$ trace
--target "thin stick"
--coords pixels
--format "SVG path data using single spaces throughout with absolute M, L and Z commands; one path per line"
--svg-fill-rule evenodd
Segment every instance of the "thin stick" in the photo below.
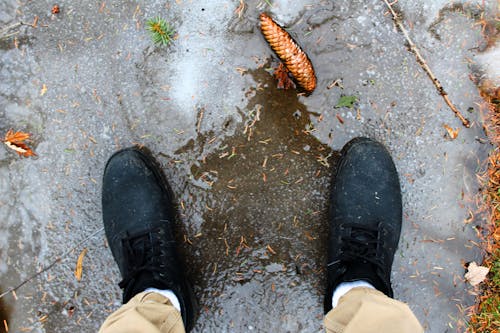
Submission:
M 104 230 L 104 228 L 100 228 L 90 235 L 81 241 L 69 250 L 56 258 L 55 260 L 48 265 L 43 267 L 40 271 L 34 274 L 14 287 L 10 288 L 1 294 L 0 295 L 0 299 L 8 294 L 13 292 L 20 288 L 40 275 L 53 267 L 58 263 L 59 263 L 73 251 Z
M 10 37 L 18 33 L 18 31 L 8 34 L 8 32 L 14 29 L 27 24 L 24 23 L 20 21 L 4 28 L 0 29 L 0 40 L 5 38 L 5 39 Z
M 0 40 L 2 39 L 6 39 L 15 35 L 19 33 L 21 31 L 17 31 L 8 34 L 8 32 L 21 26 L 26 26 L 34 28 L 37 28 L 38 18 L 38 16 L 35 16 L 34 22 L 30 24 L 22 21 L 20 21 L 4 28 L 0 29 Z
M 197 126 L 197 133 L 201 133 L 200 132 L 202 121 L 204 114 L 204 108 L 201 108 L 199 114 Z
M 2 39 L 6 39 L 13 36 L 18 34 L 20 33 L 19 31 L 15 31 L 15 32 L 1 36 L 0 35 L 0 40 Z
M 1 29 L 0 31 L 0 35 L 1 34 L 8 32 L 8 31 L 18 27 L 24 24 L 23 22 L 19 22 L 15 23 L 11 25 Z
M 408 32 L 405 28 L 400 18 L 393 8 L 392 4 L 396 3 L 397 0 L 391 4 L 386 0 L 384 0 L 392 15 L 394 21 L 403 34 L 408 43 L 410 47 L 410 51 L 414 53 L 421 67 L 427 74 L 434 84 L 440 95 L 442 96 L 446 103 L 466 128 L 470 128 L 470 121 L 464 117 L 457 108 L 451 101 L 447 93 L 439 81 L 429 67 L 427 63 L 420 53 L 420 52 L 416 45 L 410 37 Z

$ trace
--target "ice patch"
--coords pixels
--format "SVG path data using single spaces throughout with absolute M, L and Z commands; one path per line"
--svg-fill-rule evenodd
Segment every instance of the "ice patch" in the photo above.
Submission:
M 206 103 L 215 92 L 220 91 L 220 86 L 214 83 L 220 75 L 218 63 L 225 57 L 221 54 L 224 50 L 220 49 L 220 45 L 226 45 L 225 36 L 227 23 L 219 22 L 228 22 L 231 12 L 228 8 L 228 4 L 223 4 L 215 2 L 191 3 L 189 10 L 184 13 L 183 21 L 197 21 L 197 25 L 185 24 L 178 27 L 179 38 L 176 42 L 178 49 L 183 51 L 175 53 L 172 66 L 176 71 L 177 75 L 173 76 L 174 80 L 171 84 L 170 96 L 180 109 L 180 115 L 184 115 L 191 119 L 196 115 L 196 110 L 201 103 Z M 215 93 L 216 96 L 221 94 Z
M 273 2 L 273 6 L 271 9 L 272 16 L 285 25 L 291 24 L 297 17 L 304 8 L 303 4 L 298 1 L 294 1 L 278 0 Z
M 480 64 L 488 79 L 492 81 L 495 86 L 500 86 L 500 42 L 495 47 L 477 56 L 478 63 Z

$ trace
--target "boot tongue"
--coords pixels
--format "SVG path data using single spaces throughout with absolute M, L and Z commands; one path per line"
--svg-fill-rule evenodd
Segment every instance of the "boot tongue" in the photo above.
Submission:
M 365 281 L 371 284 L 376 289 L 382 292 L 386 293 L 386 287 L 382 281 L 377 274 L 377 267 L 371 263 L 367 262 L 357 262 L 351 264 L 342 278 L 343 282 Z
M 137 278 L 130 285 L 125 287 L 123 297 L 125 303 L 131 298 L 137 294 L 149 288 L 154 288 L 162 290 L 171 289 L 171 288 L 168 284 L 158 280 L 154 278 L 153 273 L 147 271 L 139 274 Z
M 371 263 L 362 262 L 358 262 L 356 263 L 351 263 L 348 268 L 346 273 L 344 274 L 343 279 L 344 282 L 352 282 L 358 280 L 364 280 L 371 277 L 375 268 L 374 267 Z

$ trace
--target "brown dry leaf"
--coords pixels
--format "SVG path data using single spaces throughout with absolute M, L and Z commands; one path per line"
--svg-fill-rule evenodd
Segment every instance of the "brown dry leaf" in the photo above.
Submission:
M 498 228 L 494 231 L 492 235 L 493 235 L 494 239 L 498 242 L 500 242 L 500 227 Z
M 278 81 L 277 88 L 286 90 L 295 87 L 295 85 L 293 81 L 290 77 L 289 75 L 289 71 L 284 64 L 280 62 L 279 66 L 276 68 L 273 75 L 277 80 Z
M 456 139 L 458 137 L 459 129 L 460 128 L 454 129 L 446 124 L 443 124 L 444 128 L 446 129 L 449 136 L 452 140 Z
M 82 277 L 83 269 L 83 260 L 88 250 L 86 249 L 88 248 L 84 248 L 80 254 L 77 260 L 76 268 L 74 273 L 77 280 L 78 281 L 80 281 Z
M 486 277 L 489 272 L 489 268 L 482 266 L 478 266 L 475 262 L 471 262 L 468 267 L 468 271 L 465 275 L 465 279 L 473 286 L 475 286 L 479 284 L 484 281 Z
M 36 156 L 36 154 L 26 145 L 25 141 L 30 139 L 30 134 L 23 132 L 19 131 L 15 132 L 11 129 L 10 129 L 5 136 L 4 140 L 4 144 L 11 149 L 15 151 L 21 156 L 27 157 L 32 156 Z

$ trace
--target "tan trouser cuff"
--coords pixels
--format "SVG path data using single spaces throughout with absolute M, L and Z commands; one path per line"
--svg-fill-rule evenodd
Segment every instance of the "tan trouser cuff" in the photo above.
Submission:
M 136 295 L 127 303 L 107 318 L 98 333 L 142 333 L 146 332 L 151 333 L 183 333 L 185 332 L 180 312 L 173 306 L 168 298 L 160 294 L 153 292 L 143 292 Z
M 338 305 L 328 313 L 324 319 L 325 330 L 329 333 L 371 333 L 375 332 L 394 333 L 416 333 L 423 332 L 423 329 L 415 316 L 407 305 L 402 302 L 390 298 L 381 292 L 370 288 L 359 287 L 351 290 L 340 298 Z

